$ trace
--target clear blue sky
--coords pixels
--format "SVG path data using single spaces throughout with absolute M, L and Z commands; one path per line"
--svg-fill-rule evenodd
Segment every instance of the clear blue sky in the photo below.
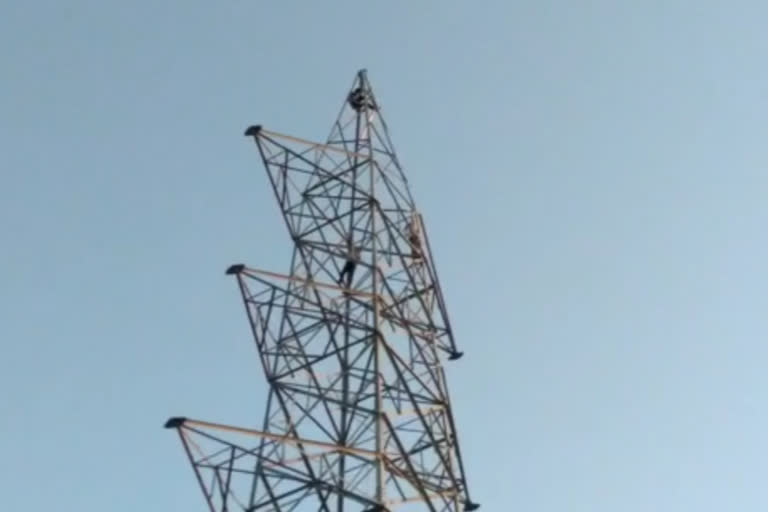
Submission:
M 231 262 L 285 270 L 290 247 L 254 147 L 241 133 L 251 122 L 314 139 L 324 138 L 358 67 L 368 70 L 428 226 L 464 359 L 448 369 L 473 495 L 487 511 L 568 512 L 765 511 L 768 507 L 768 376 L 768 283 L 765 267 L 768 256 L 768 146 L 765 142 L 768 96 L 766 9 L 764 2 L 662 1 L 389 2 L 143 1 L 135 2 L 6 0 L 0 11 L 0 509 L 33 511 L 204 511 L 204 503 L 174 433 L 160 428 L 170 414 L 253 425 L 260 423 L 265 386 L 235 285 L 223 272 Z

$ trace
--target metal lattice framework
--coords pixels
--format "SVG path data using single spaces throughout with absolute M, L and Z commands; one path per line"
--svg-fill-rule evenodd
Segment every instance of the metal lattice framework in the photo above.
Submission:
M 177 430 L 211 511 L 421 511 L 442 512 L 478 509 L 470 499 L 442 363 L 461 357 L 454 340 L 422 217 L 418 212 L 365 72 L 359 71 L 326 142 L 319 144 L 252 126 L 245 133 L 255 141 L 294 245 L 290 273 L 280 274 L 233 264 L 226 273 L 236 277 L 270 390 L 262 431 L 172 417 L 165 426 Z

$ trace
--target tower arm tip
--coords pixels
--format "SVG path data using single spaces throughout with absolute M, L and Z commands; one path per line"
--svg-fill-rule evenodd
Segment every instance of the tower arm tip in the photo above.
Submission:
M 245 266 L 244 264 L 232 264 L 226 271 L 226 275 L 236 275 L 240 273 L 244 270 Z
M 262 127 L 261 125 L 252 125 L 248 127 L 244 133 L 245 136 L 251 136 L 256 137 L 259 133 L 261 131 Z
M 185 423 L 186 419 L 185 417 L 170 417 L 166 422 L 164 426 L 164 428 L 170 429 L 171 428 L 177 428 L 181 426 Z

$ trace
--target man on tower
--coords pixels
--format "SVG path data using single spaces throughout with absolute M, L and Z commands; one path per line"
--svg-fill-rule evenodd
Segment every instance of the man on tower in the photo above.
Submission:
M 422 258 L 422 250 L 420 233 L 417 213 L 414 212 L 411 220 L 408 226 L 409 233 L 408 240 L 411 247 L 411 258 L 416 262 L 420 262 Z
M 354 274 L 357 264 L 360 260 L 361 248 L 355 245 L 353 239 L 352 235 L 350 235 L 347 240 L 347 249 L 346 262 L 342 269 L 337 282 L 341 286 L 346 275 L 346 282 L 345 287 L 350 288 L 352 284 Z
M 348 97 L 348 101 L 354 110 L 359 112 L 365 108 L 372 110 L 376 110 L 376 106 L 370 97 L 370 96 L 361 86 L 351 91 Z

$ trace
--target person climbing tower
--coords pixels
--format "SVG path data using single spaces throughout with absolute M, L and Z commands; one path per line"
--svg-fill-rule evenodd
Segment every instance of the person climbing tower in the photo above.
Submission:
M 376 106 L 369 94 L 362 88 L 358 87 L 349 93 L 348 101 L 354 110 L 359 112 L 366 108 L 370 110 L 377 110 Z
M 346 284 L 343 285 L 347 288 L 351 287 L 356 267 L 360 260 L 361 248 L 355 245 L 352 236 L 350 235 L 347 240 L 347 250 L 346 261 L 340 273 L 337 283 L 341 286 L 346 276 Z
M 421 261 L 423 256 L 419 226 L 417 214 L 414 212 L 408 227 L 409 232 L 408 236 L 408 240 L 411 247 L 411 258 L 415 261 Z

